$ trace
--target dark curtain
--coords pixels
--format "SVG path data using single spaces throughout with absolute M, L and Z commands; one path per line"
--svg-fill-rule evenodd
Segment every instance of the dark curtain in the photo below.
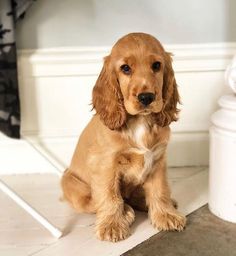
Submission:
M 18 86 L 17 75 L 16 47 L 15 38 L 15 24 L 19 19 L 24 17 L 25 12 L 34 1 L 35 0 L 0 0 L 0 131 L 13 138 L 20 138 L 20 106 Z

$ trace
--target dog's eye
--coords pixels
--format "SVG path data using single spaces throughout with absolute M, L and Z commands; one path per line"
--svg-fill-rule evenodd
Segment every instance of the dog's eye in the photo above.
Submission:
M 131 74 L 131 69 L 129 65 L 125 64 L 120 67 L 120 68 L 123 73 L 127 75 Z
M 159 71 L 161 67 L 161 63 L 158 61 L 154 62 L 152 65 L 152 69 L 154 72 L 158 72 Z

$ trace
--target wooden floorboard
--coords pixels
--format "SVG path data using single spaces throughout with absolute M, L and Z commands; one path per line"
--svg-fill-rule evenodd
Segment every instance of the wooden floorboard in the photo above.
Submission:
M 0 191 L 0 200 L 1 204 L 0 217 L 0 255 L 7 256 L 21 256 L 32 255 L 41 256 L 90 255 L 88 256 L 97 255 L 119 255 L 158 232 L 150 224 L 146 214 L 136 213 L 136 220 L 132 228 L 132 235 L 126 240 L 115 244 L 98 241 L 94 234 L 94 228 L 95 216 L 87 214 L 78 214 L 71 209 L 67 204 L 60 201 L 59 199 L 61 195 L 59 177 L 55 174 L 32 174 L 26 175 L 0 176 L 5 182 L 31 204 L 54 224 L 66 233 L 60 240 L 56 239 L 36 221 L 4 194 Z M 187 215 L 207 202 L 207 169 L 202 167 L 191 168 L 173 168 L 169 170 L 169 179 L 171 184 L 174 197 L 178 200 L 180 209 Z

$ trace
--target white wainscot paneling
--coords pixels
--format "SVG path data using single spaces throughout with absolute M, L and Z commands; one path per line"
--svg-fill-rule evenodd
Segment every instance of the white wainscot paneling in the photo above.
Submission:
M 93 113 L 91 112 L 92 108 L 91 104 L 91 91 L 96 79 L 96 76 L 82 77 L 33 77 L 25 78 L 21 90 L 22 123 L 22 134 L 29 134 L 48 136 L 73 136 L 80 134 L 82 130 L 90 119 Z
M 30 139 L 33 145 L 50 155 L 66 167 L 69 163 L 74 148 L 79 135 L 92 116 L 91 107 L 91 97 L 92 89 L 102 66 L 102 59 L 109 53 L 110 47 L 96 48 L 67 48 L 32 50 L 23 50 L 18 53 L 18 59 L 22 120 L 22 134 Z M 223 44 L 185 45 L 167 45 L 166 49 L 175 54 L 173 63 L 182 101 L 180 117 L 179 121 L 171 125 L 173 132 L 168 151 L 169 166 L 185 166 L 208 165 L 208 130 L 210 123 L 210 116 L 217 108 L 217 100 L 226 90 L 224 84 L 224 72 L 236 51 L 236 44 L 232 43 Z M 32 172 L 42 172 L 54 169 L 51 164 L 45 165 L 45 157 L 37 157 L 32 161 L 23 161 L 25 155 L 31 156 L 26 152 L 16 160 L 6 162 L 1 172 L 7 173 Z M 6 159 L 11 159 L 12 155 L 10 148 L 14 143 L 7 146 L 8 150 L 1 148 L 6 146 L 6 138 L 0 137 L 0 150 Z M 28 147 L 21 140 L 21 146 Z
M 179 87 L 179 91 L 181 98 L 181 104 L 179 108 L 181 109 L 179 121 L 172 124 L 173 131 L 178 132 L 207 132 L 210 124 L 210 117 L 213 112 L 217 109 L 217 101 L 222 94 L 227 90 L 224 85 L 224 71 L 216 70 L 218 71 L 200 72 L 184 72 L 176 73 L 176 77 Z

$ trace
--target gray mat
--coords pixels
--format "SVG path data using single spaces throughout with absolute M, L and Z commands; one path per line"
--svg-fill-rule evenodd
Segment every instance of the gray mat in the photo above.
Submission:
M 206 205 L 188 216 L 188 222 L 185 231 L 179 233 L 177 232 L 161 232 L 122 255 L 125 256 L 163 256 L 181 256 L 185 255 L 192 256 L 236 256 L 236 224 L 230 223 L 222 220 L 211 214 L 208 209 L 208 206 Z

